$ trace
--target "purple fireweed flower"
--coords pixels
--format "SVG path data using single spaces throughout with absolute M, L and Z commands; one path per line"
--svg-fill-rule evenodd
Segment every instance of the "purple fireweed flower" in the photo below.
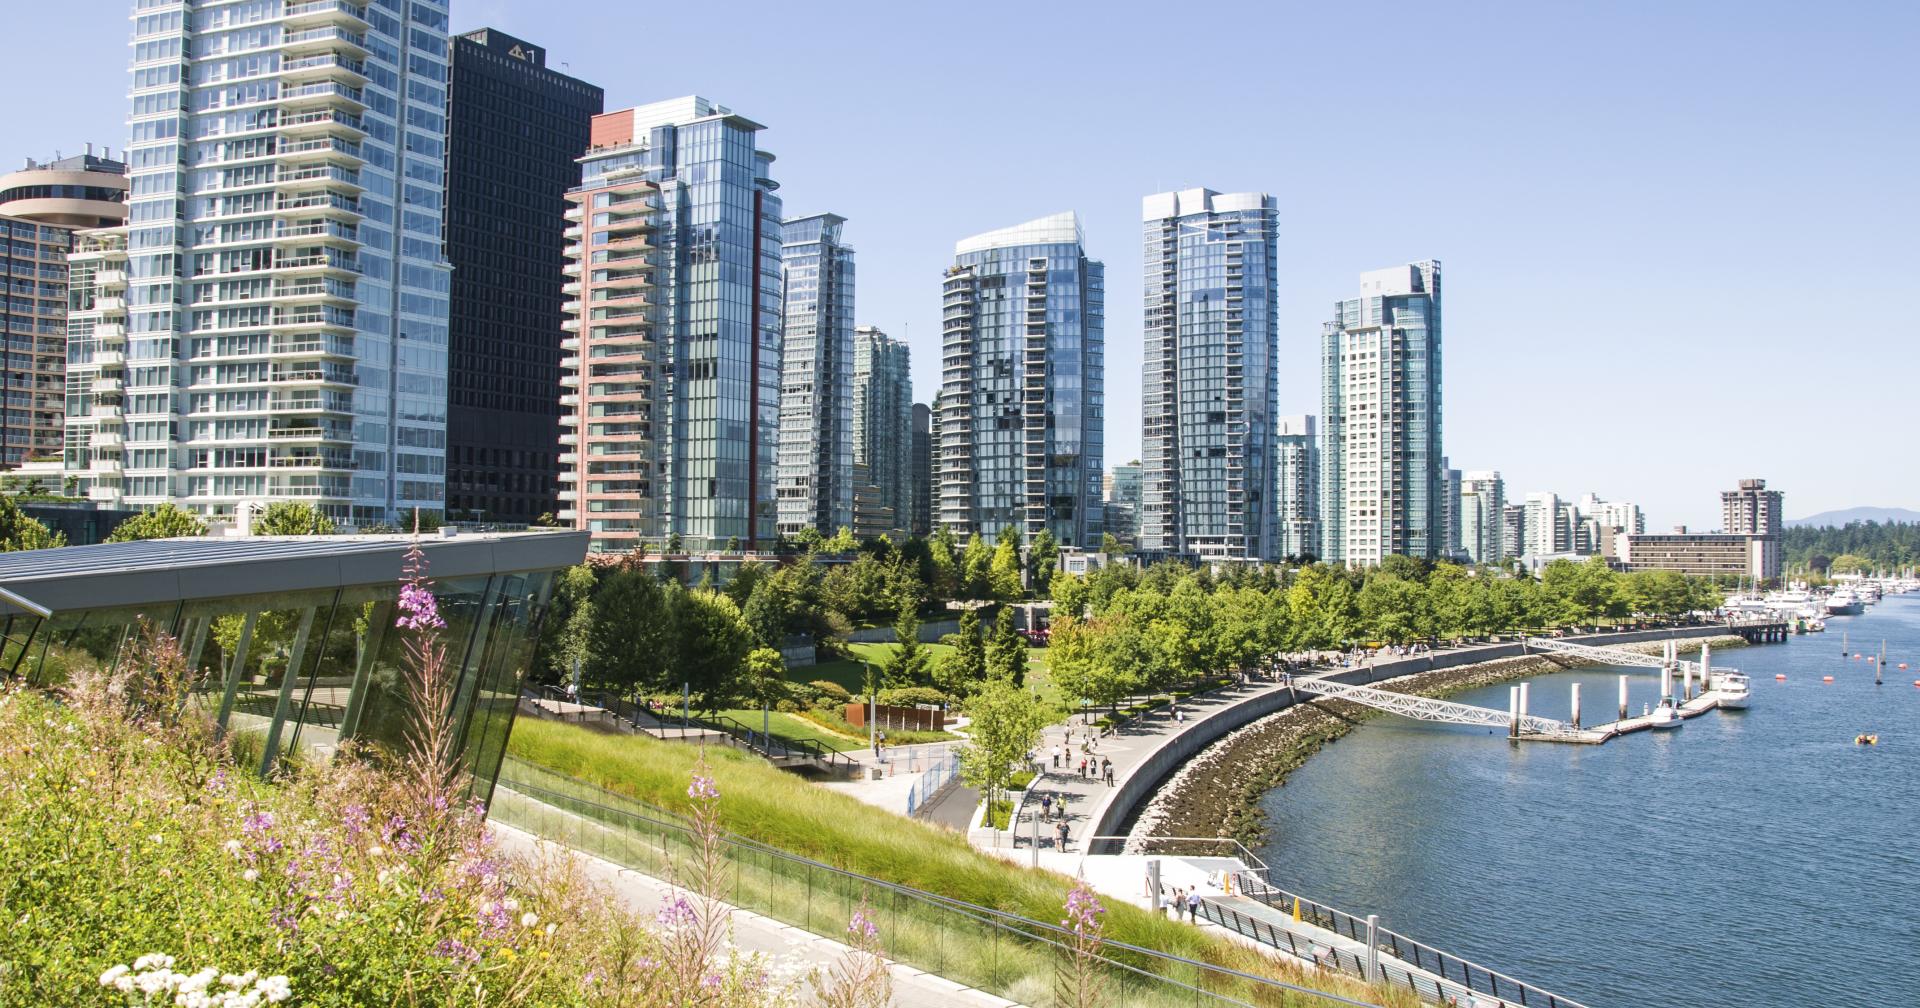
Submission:
M 456 938 L 446 938 L 439 942 L 432 951 L 433 955 L 444 958 L 460 960 L 468 962 L 477 962 L 481 957 L 479 952 Z
M 1104 908 L 1093 891 L 1083 882 L 1077 882 L 1069 892 L 1065 907 L 1067 915 L 1060 925 L 1071 930 L 1077 935 L 1086 936 L 1098 934 L 1101 926 L 1100 917 L 1104 912 Z
M 349 837 L 356 837 L 366 829 L 371 820 L 371 813 L 365 805 L 357 803 L 347 805 L 342 812 L 342 821 Z
M 443 629 L 446 625 L 438 612 L 436 599 L 425 581 L 402 585 L 397 603 L 401 613 L 396 622 L 397 627 L 419 631 Z
M 298 931 L 297 912 L 294 908 L 276 908 L 271 915 L 271 922 L 274 926 L 290 933 Z
M 510 912 L 502 903 L 489 901 L 481 906 L 476 917 L 482 936 L 490 938 L 498 937 L 508 931 L 510 922 Z
M 382 841 L 401 853 L 409 854 L 417 852 L 420 848 L 420 842 L 410 833 L 408 819 L 397 814 L 390 817 L 381 829 Z
M 862 907 L 854 912 L 847 929 L 849 934 L 858 939 L 863 938 L 869 941 L 876 939 L 879 932 L 876 924 L 867 913 L 866 909 Z
M 662 907 L 655 916 L 659 924 L 670 929 L 690 927 L 697 923 L 697 913 L 683 894 Z
M 718 990 L 722 985 L 722 978 L 716 974 L 707 974 L 702 979 L 702 986 L 710 990 Z
M 692 778 L 687 791 L 688 797 L 695 800 L 706 799 L 718 799 L 720 794 L 712 778 L 696 774 Z

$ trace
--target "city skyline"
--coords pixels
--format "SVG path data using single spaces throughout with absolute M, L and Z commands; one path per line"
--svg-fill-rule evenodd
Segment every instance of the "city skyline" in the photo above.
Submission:
M 1440 257 L 1452 266 L 1446 452 L 1457 468 L 1502 470 L 1511 491 L 1599 492 L 1640 502 L 1650 527 L 1714 527 L 1713 494 L 1737 472 L 1763 471 L 1792 497 L 1791 516 L 1856 505 L 1913 505 L 1920 497 L 1920 472 L 1879 463 L 1870 439 L 1831 436 L 1830 418 L 1869 428 L 1899 421 L 1898 368 L 1857 368 L 1843 397 L 1831 377 L 1806 386 L 1786 382 L 1822 331 L 1851 331 L 1858 354 L 1897 361 L 1908 351 L 1850 290 L 1899 287 L 1898 223 L 1916 200 L 1892 166 L 1911 162 L 1915 137 L 1875 126 L 1900 116 L 1896 39 L 1910 37 L 1916 13 L 1892 6 L 1848 22 L 1783 7 L 1731 24 L 1706 12 L 1546 12 L 1518 6 L 1458 12 L 1392 8 L 1402 39 L 1378 42 L 1381 73 L 1359 81 L 1329 74 L 1338 54 L 1312 41 L 1334 27 L 1378 20 L 1377 10 L 1246 14 L 1275 30 L 1270 76 L 1223 68 L 1201 84 L 1169 89 L 1130 80 L 1125 68 L 1155 40 L 1134 18 L 1079 25 L 1098 60 L 1076 57 L 1041 72 L 1047 81 L 1072 82 L 1080 128 L 1015 123 L 934 163 L 854 153 L 918 147 L 919 129 L 898 112 L 927 101 L 967 52 L 973 79 L 993 96 L 1022 92 L 1042 43 L 1072 12 L 1033 12 L 1032 32 L 983 57 L 965 32 L 932 53 L 882 50 L 873 72 L 897 81 L 885 89 L 796 85 L 763 68 L 716 64 L 670 48 L 635 73 L 619 39 L 644 16 L 601 4 L 516 5 L 458 0 L 452 30 L 491 26 L 540 41 L 560 70 L 638 102 L 709 93 L 766 121 L 791 213 L 842 212 L 851 242 L 869 251 L 858 323 L 878 325 L 915 347 L 915 397 L 926 402 L 937 387 L 939 305 L 927 292 L 958 236 L 1071 206 L 1087 220 L 1088 254 L 1112 267 L 1107 459 L 1137 457 L 1140 337 L 1134 216 L 1140 196 L 1193 183 L 1273 192 L 1279 209 L 1280 412 L 1315 412 L 1312 344 L 1326 302 L 1343 294 L 1352 274 L 1380 263 Z M 12 156 L 39 158 L 125 142 L 127 5 L 114 0 L 22 9 L 19 28 L 72 40 L 58 52 L 25 52 L 3 72 L 16 90 L 56 76 L 63 101 L 13 110 Z M 1433 91 L 1398 129 L 1423 151 L 1422 179 L 1448 198 L 1381 209 L 1361 204 L 1395 173 L 1350 159 L 1305 157 L 1356 109 L 1398 101 L 1414 82 Z M 930 12 L 875 10 L 743 25 L 754 37 L 872 39 L 909 31 Z M 1696 382 L 1652 404 L 1617 394 L 1651 361 L 1698 373 Z M 1140 148 L 1132 124 L 1179 110 L 1172 141 Z M 1807 404 L 1799 423 L 1768 424 L 1767 438 L 1729 437 L 1790 402 Z M 1573 380 L 1626 406 L 1598 425 L 1587 397 L 1558 394 Z M 666 9 L 643 15 L 662 30 L 691 29 L 695 13 Z M 1248 131 L 1239 122 L 1249 109 L 1271 109 L 1268 128 Z M 1554 320 L 1553 349 L 1542 353 L 1538 319 Z M 1701 465 L 1686 441 L 1710 443 L 1717 459 Z M 1206 139 L 1233 124 L 1230 156 Z M 1782 276 L 1793 278 L 1799 297 L 1778 297 Z M 914 197 L 946 181 L 941 201 Z M 1652 448 L 1619 452 L 1620 438 Z

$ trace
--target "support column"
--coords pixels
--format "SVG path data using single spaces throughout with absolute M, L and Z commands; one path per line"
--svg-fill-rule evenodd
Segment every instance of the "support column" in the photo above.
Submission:
M 1571 684 L 1571 723 L 1574 728 L 1579 728 L 1581 723 L 1581 685 L 1578 681 Z
M 1621 674 L 1618 678 L 1618 720 L 1625 720 L 1628 716 L 1629 677 Z
M 1515 686 L 1509 689 L 1509 732 L 1510 738 L 1519 736 L 1520 701 L 1519 696 L 1521 687 Z

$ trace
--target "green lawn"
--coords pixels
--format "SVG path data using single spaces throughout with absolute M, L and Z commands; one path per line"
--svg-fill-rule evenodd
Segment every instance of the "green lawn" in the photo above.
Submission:
M 767 725 L 772 735 L 779 739 L 813 741 L 827 748 L 841 752 L 857 751 L 865 747 L 865 740 L 836 733 L 795 714 L 772 710 L 767 716 Z M 763 722 L 762 710 L 757 709 L 732 709 L 719 712 L 756 731 L 760 730 Z
M 894 814 L 818 786 L 732 749 L 707 749 L 710 772 L 721 795 L 719 812 L 724 828 L 769 845 L 857 873 L 1046 921 L 1059 920 L 1070 880 L 1064 875 L 1013 865 L 975 850 L 958 834 Z M 509 740 L 510 755 L 670 811 L 685 811 L 688 779 L 700 750 L 691 745 L 659 741 L 643 736 L 615 735 L 568 723 L 520 718 Z M 1195 959 L 1395 1005 L 1412 1005 L 1411 998 L 1345 981 L 1303 974 L 1297 966 L 1114 900 L 1104 916 L 1107 937 Z M 1053 966 L 1042 957 L 1035 996 L 1044 997 Z M 815 898 L 804 883 L 765 895 Z M 1318 999 L 1285 999 L 1261 1003 L 1307 1004 Z M 840 928 L 844 913 L 830 925 Z M 894 940 L 907 937 L 896 929 Z

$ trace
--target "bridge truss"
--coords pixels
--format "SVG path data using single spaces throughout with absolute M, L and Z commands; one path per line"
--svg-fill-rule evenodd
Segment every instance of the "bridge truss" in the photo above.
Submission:
M 1364 686 L 1350 685 L 1319 678 L 1296 678 L 1291 685 L 1298 691 L 1333 699 L 1350 701 L 1372 708 L 1419 720 L 1502 728 L 1510 728 L 1513 720 L 1509 712 L 1463 704 L 1445 700 L 1386 691 Z M 1530 715 L 1520 717 L 1519 730 L 1524 733 L 1554 734 L 1573 731 L 1572 727 L 1561 721 Z

